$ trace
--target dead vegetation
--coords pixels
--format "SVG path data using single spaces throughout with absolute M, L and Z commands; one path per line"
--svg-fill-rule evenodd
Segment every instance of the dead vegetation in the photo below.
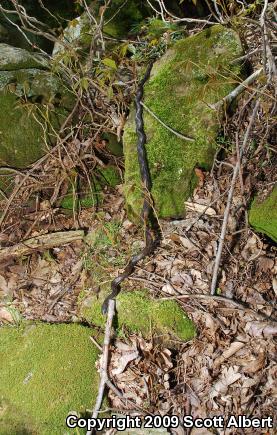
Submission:
M 254 233 L 248 223 L 247 209 L 255 193 L 266 194 L 276 182 L 276 69 L 274 57 L 276 25 L 270 19 L 274 15 L 273 6 L 265 1 L 259 16 L 246 20 L 243 32 L 246 53 L 243 60 L 252 72 L 263 68 L 263 80 L 254 82 L 240 95 L 235 113 L 227 113 L 220 140 L 221 145 L 210 174 L 198 169 L 197 174 L 201 182 L 189 202 L 184 220 L 160 222 L 163 236 L 162 244 L 154 256 L 143 262 L 124 286 L 124 292 L 140 287 L 147 288 L 155 298 L 176 299 L 196 324 L 198 333 L 195 339 L 187 343 L 175 343 L 165 347 L 155 334 L 149 342 L 138 335 L 127 336 L 123 339 L 113 337 L 108 370 L 110 379 L 120 394 L 114 389 L 109 390 L 110 407 L 119 412 L 141 414 L 147 413 L 202 417 L 217 415 L 243 414 L 260 417 L 274 415 L 276 410 L 276 350 L 277 318 L 276 307 L 277 281 L 276 246 L 266 238 Z M 124 61 L 132 79 L 126 96 L 115 84 L 113 100 L 106 99 L 93 80 L 78 98 L 74 112 L 59 134 L 56 146 L 50 149 L 48 154 L 29 168 L 13 173 L 13 189 L 8 199 L 1 198 L 1 245 L 0 256 L 15 244 L 56 231 L 84 229 L 89 232 L 99 220 L 99 212 L 103 223 L 116 219 L 122 223 L 119 236 L 121 250 L 129 252 L 130 244 L 141 243 L 141 232 L 128 220 L 123 208 L 122 188 L 105 188 L 104 202 L 86 210 L 76 206 L 69 217 L 60 207 L 61 199 L 67 194 L 73 177 L 89 181 L 97 168 L 106 166 L 112 161 L 123 171 L 122 159 L 111 156 L 102 137 L 102 132 L 112 132 L 121 136 L 136 77 L 128 62 Z M 0 308 L 0 319 L 2 323 L 19 321 L 20 317 L 54 322 L 73 321 L 77 319 L 77 299 L 82 289 L 97 290 L 89 271 L 84 266 L 85 242 L 81 240 L 49 250 L 42 246 L 26 257 L 17 260 L 6 254 L 0 266 L 0 292 L 2 302 Z M 259 430 L 225 430 L 224 434 L 253 433 L 266 433 Z M 112 265 L 107 271 L 107 280 L 122 271 Z M 212 12 L 223 23 L 228 19 L 224 10 Z M 169 17 L 162 1 L 157 1 L 163 18 Z M 76 113 L 81 121 L 75 125 L 71 124 Z M 85 114 L 90 116 L 90 121 L 84 123 Z M 111 246 L 108 251 L 112 256 L 115 248 Z M 74 194 L 76 200 L 81 193 L 77 190 Z M 176 434 L 186 433 L 181 427 Z M 90 124 L 89 135 L 84 133 Z

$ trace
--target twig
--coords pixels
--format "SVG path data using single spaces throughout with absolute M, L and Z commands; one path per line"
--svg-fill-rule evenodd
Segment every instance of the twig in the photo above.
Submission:
M 226 104 L 228 105 L 240 94 L 252 83 L 260 76 L 263 71 L 263 68 L 260 68 L 260 69 L 256 71 L 252 74 L 239 85 L 231 92 L 227 95 L 217 102 L 211 105 L 208 105 L 213 109 L 217 109 L 221 107 L 222 105 Z
M 97 348 L 102 352 L 103 352 L 103 349 L 95 339 L 91 336 L 90 335 L 90 339 Z
M 170 12 L 166 8 L 163 0 L 156 0 L 157 2 L 160 6 L 161 10 L 165 12 L 171 19 L 167 21 L 174 22 L 179 22 L 198 23 L 207 24 L 209 25 L 214 24 L 218 24 L 218 22 L 215 22 L 203 19 L 187 18 L 180 18 L 174 15 Z M 166 20 L 164 19 L 162 20 L 166 22 Z
M 216 287 L 217 283 L 220 264 L 223 248 L 230 210 L 236 182 L 240 169 L 240 161 L 238 158 L 234 170 L 226 206 L 224 213 L 223 223 L 219 240 L 218 248 L 215 260 L 210 293 L 213 295 L 216 293 Z M 253 111 L 252 116 L 248 125 L 244 138 L 240 153 L 240 157 L 242 157 L 246 147 L 249 137 L 251 131 L 255 120 L 260 103 L 260 100 L 257 100 Z
M 180 133 L 166 124 L 150 109 L 145 105 L 146 104 L 142 102 L 140 103 L 149 114 L 153 117 L 165 128 L 178 137 L 182 139 L 190 141 L 194 141 L 195 139 L 191 137 L 186 136 Z
M 108 303 L 108 309 L 106 325 L 105 332 L 103 348 L 103 352 L 101 360 L 100 375 L 100 383 L 97 397 L 95 405 L 93 410 L 92 417 L 96 419 L 100 410 L 103 399 L 105 388 L 109 380 L 108 377 L 108 368 L 109 348 L 111 337 L 112 324 L 115 313 L 115 299 L 110 299 Z M 92 435 L 92 430 L 88 431 L 86 435 Z
M 59 142 L 46 154 L 34 163 L 32 166 L 24 176 L 20 182 L 16 186 L 11 195 L 10 195 L 5 208 L 2 212 L 0 219 L 0 229 L 6 217 L 8 211 L 17 194 L 25 182 L 36 169 L 51 155 L 58 149 L 65 142 L 72 136 L 72 132 L 71 131 L 68 135 Z
M 264 49 L 264 57 L 263 61 L 264 65 L 264 70 L 265 72 L 268 76 L 268 84 L 271 80 L 273 76 L 276 82 L 277 75 L 277 70 L 274 58 L 274 56 L 271 49 L 267 30 L 266 25 L 266 14 L 268 6 L 268 0 L 264 0 L 264 6 L 262 12 L 260 16 L 260 24 L 262 32 Z
M 13 257 L 17 258 L 31 253 L 38 250 L 43 250 L 66 244 L 78 240 L 82 240 L 84 236 L 84 232 L 85 231 L 81 230 L 74 231 L 56 232 L 38 236 L 24 241 L 17 244 L 16 245 L 3 248 L 0 251 L 0 261 L 2 261 L 9 257 Z
M 232 305 L 238 309 L 243 311 L 248 312 L 254 315 L 259 319 L 264 321 L 264 320 L 272 322 L 276 322 L 276 320 L 272 319 L 271 319 L 266 315 L 260 312 L 255 311 L 254 309 L 248 306 L 244 303 L 238 301 L 224 296 L 220 296 L 207 294 L 200 294 L 186 293 L 184 294 L 159 298 L 159 300 L 170 300 L 193 299 L 203 299 L 212 300 L 216 302 L 224 302 L 224 303 Z

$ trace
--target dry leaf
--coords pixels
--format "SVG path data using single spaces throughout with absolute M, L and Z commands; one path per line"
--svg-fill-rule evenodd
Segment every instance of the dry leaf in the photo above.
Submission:
M 114 375 L 118 375 L 124 372 L 128 364 L 139 357 L 139 353 L 138 351 L 134 351 L 130 353 L 126 353 L 119 358 L 118 362 L 117 367 L 111 370 L 111 373 Z
M 0 321 L 11 323 L 15 322 L 14 321 L 14 319 L 10 311 L 6 308 L 0 308 Z
M 205 214 L 210 216 L 214 216 L 216 215 L 216 211 L 212 208 L 205 205 L 193 202 L 189 202 L 187 201 L 186 200 L 185 205 L 189 210 L 202 214 Z

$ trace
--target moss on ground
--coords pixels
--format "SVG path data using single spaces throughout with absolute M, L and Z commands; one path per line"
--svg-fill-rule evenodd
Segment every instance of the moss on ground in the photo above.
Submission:
M 256 231 L 266 235 L 277 243 L 277 186 L 276 184 L 273 190 L 265 199 L 261 201 L 257 198 L 254 200 L 251 206 L 249 216 L 249 221 L 251 225 Z
M 76 325 L 29 324 L 19 328 L 5 327 L 0 328 L 0 435 L 21 434 L 59 435 L 68 433 L 65 423 L 65 418 L 70 411 L 83 412 L 91 407 L 95 400 L 97 393 L 98 375 L 95 366 L 98 352 L 89 340 L 91 329 Z
M 104 194 L 103 190 L 104 186 L 109 186 L 114 188 L 122 182 L 119 172 L 118 168 L 114 166 L 109 166 L 105 168 L 97 171 L 97 178 L 91 180 L 91 188 L 87 182 L 81 182 L 81 194 L 79 198 L 77 198 L 75 193 L 74 188 L 76 189 L 76 176 L 72 183 L 72 187 L 68 191 L 61 203 L 61 207 L 64 209 L 71 210 L 71 212 L 74 208 L 88 208 L 102 203 Z
M 194 337 L 196 332 L 193 322 L 188 318 L 186 314 L 177 303 L 176 301 L 163 301 L 151 299 L 147 292 L 142 290 L 128 292 L 121 292 L 118 297 L 116 306 L 117 310 L 117 319 L 119 332 L 126 330 L 131 333 L 136 333 L 140 332 L 145 338 L 150 338 L 151 334 L 159 334 L 166 340 L 171 337 L 185 341 Z M 105 291 L 96 296 L 91 296 L 83 300 L 81 304 L 81 315 L 89 322 L 97 326 L 105 326 L 106 317 L 101 314 L 101 306 L 105 297 L 110 291 L 109 285 L 105 285 Z
M 230 29 L 216 25 L 194 36 L 179 41 L 154 65 L 150 79 L 145 86 L 145 95 L 144 102 L 161 120 L 171 127 L 187 136 L 193 137 L 196 141 L 192 142 L 180 139 L 166 129 L 148 113 L 144 110 L 144 120 L 147 139 L 147 154 L 153 185 L 152 192 L 157 212 L 160 217 L 181 217 L 184 213 L 184 202 L 191 194 L 197 182 L 194 170 L 197 166 L 206 169 L 211 167 L 216 147 L 216 137 L 220 126 L 222 115 L 211 109 L 208 105 L 216 102 L 229 93 L 239 83 L 240 65 L 231 62 L 242 53 L 241 43 L 237 34 Z M 127 210 L 130 217 L 137 219 L 140 213 L 142 202 L 142 192 L 137 159 L 136 144 L 137 140 L 135 131 L 134 112 L 133 110 L 125 127 L 124 137 L 125 171 L 125 193 Z

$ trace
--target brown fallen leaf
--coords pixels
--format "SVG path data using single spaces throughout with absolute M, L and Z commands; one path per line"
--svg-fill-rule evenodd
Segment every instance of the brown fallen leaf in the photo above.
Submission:
M 241 374 L 237 372 L 239 371 L 237 366 L 231 366 L 229 367 L 224 367 L 223 371 L 222 372 L 221 379 L 216 382 L 213 386 L 210 392 L 210 395 L 211 399 L 212 399 L 220 395 L 224 395 L 227 393 L 228 389 L 229 386 L 236 382 L 241 378 Z
M 14 319 L 10 311 L 6 308 L 0 308 L 0 321 L 1 321 L 5 323 L 13 323 L 14 321 Z
M 117 363 L 117 367 L 111 370 L 111 373 L 114 375 L 118 375 L 124 372 L 124 371 L 129 363 L 139 357 L 139 352 L 136 350 L 134 350 L 134 351 L 130 353 L 130 352 L 124 354 L 119 358 Z
M 277 335 L 277 323 L 269 322 L 263 322 L 255 321 L 257 322 L 252 321 L 247 323 L 245 329 L 247 333 L 253 336 L 258 337 L 268 337 Z
M 229 358 L 245 346 L 245 343 L 238 341 L 234 341 L 236 342 L 231 343 L 230 347 L 223 352 L 221 356 L 220 356 L 214 360 L 214 367 L 216 368 L 220 366 L 222 362 Z

